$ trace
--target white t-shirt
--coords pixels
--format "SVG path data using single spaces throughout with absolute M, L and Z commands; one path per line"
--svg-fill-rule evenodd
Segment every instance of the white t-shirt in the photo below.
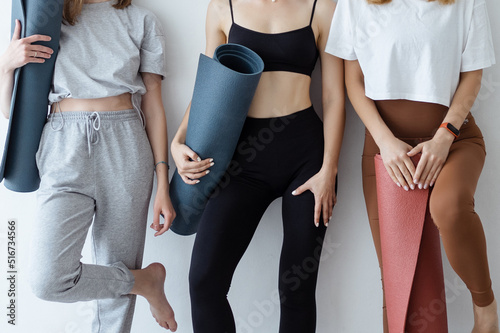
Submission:
M 60 49 L 56 60 L 52 88 L 48 98 L 50 104 L 69 98 L 88 99 L 116 96 L 125 93 L 130 93 L 136 96 L 144 95 L 146 91 L 140 72 L 147 72 L 166 76 L 164 55 L 165 43 L 164 36 L 161 25 L 157 18 L 148 10 L 132 5 L 122 9 L 114 9 L 115 0 L 105 2 L 84 4 L 82 12 L 74 26 L 62 24 L 60 43 Z
M 495 63 L 495 58 L 491 32 L 485 0 L 456 0 L 455 4 L 443 5 L 437 1 L 429 2 L 425 0 L 393 0 L 390 4 L 378 5 L 368 4 L 366 0 L 338 0 L 337 7 L 333 18 L 326 52 L 347 60 L 358 60 L 364 75 L 366 96 L 374 100 L 401 99 L 441 104 L 449 107 L 459 83 L 460 72 L 472 71 L 488 67 Z

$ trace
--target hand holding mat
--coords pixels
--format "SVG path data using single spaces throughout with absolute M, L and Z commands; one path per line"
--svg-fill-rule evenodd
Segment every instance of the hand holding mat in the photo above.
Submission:
M 51 48 L 54 52 L 51 59 L 46 59 L 44 64 L 28 64 L 16 70 L 8 130 L 0 171 L 0 181 L 5 178 L 5 186 L 12 191 L 23 192 L 30 192 L 38 189 L 40 180 L 35 160 L 35 155 L 38 149 L 41 135 L 48 111 L 48 97 L 52 81 L 54 65 L 58 50 L 62 19 L 63 0 L 12 0 L 12 32 L 14 28 L 16 19 L 20 20 L 22 28 L 21 38 L 35 34 L 48 35 L 52 38 L 50 42 L 40 42 L 40 44 Z
M 210 174 L 204 177 L 199 184 L 191 185 L 185 184 L 176 170 L 170 185 L 170 196 L 177 215 L 171 227 L 176 234 L 189 235 L 195 233 L 204 209 L 209 197 L 215 189 L 229 165 L 233 155 L 264 66 L 263 60 L 254 52 L 243 46 L 235 44 L 223 44 L 216 49 L 213 59 L 204 55 L 200 55 L 199 63 L 186 134 L 186 144 L 202 158 L 213 158 L 215 163 L 210 169 Z
M 375 155 L 375 162 L 378 205 L 383 268 L 384 290 L 386 301 L 389 329 L 389 333 L 423 333 L 448 333 L 444 279 L 443 274 L 439 233 L 431 218 L 428 208 L 429 190 L 418 189 L 406 191 L 395 184 L 388 173 L 380 155 Z M 419 162 L 420 155 L 412 159 L 415 165 Z M 421 311 L 426 311 L 427 315 L 423 315 Z

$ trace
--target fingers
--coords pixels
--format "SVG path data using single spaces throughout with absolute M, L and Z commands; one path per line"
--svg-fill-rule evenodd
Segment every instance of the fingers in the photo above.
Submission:
M 182 175 L 181 173 L 180 175 L 181 177 L 184 182 L 189 185 L 195 185 L 201 182 L 200 181 L 199 179 L 191 179 L 187 177 Z
M 12 38 L 12 40 L 19 40 L 21 36 L 21 25 L 20 21 L 16 19 L 15 23 L 15 27 L 14 32 Z
M 32 50 L 30 51 L 36 52 L 38 53 L 38 57 L 42 56 L 44 54 L 48 56 L 47 58 L 51 58 L 49 57 L 54 53 L 52 49 L 48 47 L 40 45 L 31 45 L 30 49 Z
M 292 192 L 292 195 L 296 196 L 300 195 L 306 191 L 311 189 L 310 188 L 307 181 L 306 183 L 305 183 L 297 188 L 297 189 Z
M 321 206 L 321 202 L 315 195 L 315 199 L 314 216 L 314 223 L 316 227 L 319 227 L 319 222 L 321 213 L 321 209 L 322 205 Z
M 161 227 L 155 235 L 155 236 L 159 236 L 168 231 L 171 226 L 174 219 L 175 219 L 176 215 L 175 210 L 174 212 L 172 208 L 172 211 L 166 211 L 165 214 L 162 214 L 163 218 L 164 216 L 165 223 L 162 225 L 160 225 Z
M 440 173 L 443 168 L 443 165 L 440 165 L 434 173 L 434 174 L 431 179 L 429 185 L 431 187 L 433 187 Z
M 412 157 L 416 155 L 421 152 L 422 152 L 423 145 L 422 144 L 418 144 L 418 145 L 410 150 L 407 154 L 408 156 Z
M 44 41 L 46 42 L 51 41 L 51 37 L 46 35 L 34 35 L 24 38 L 24 41 L 29 44 L 31 44 L 37 42 Z

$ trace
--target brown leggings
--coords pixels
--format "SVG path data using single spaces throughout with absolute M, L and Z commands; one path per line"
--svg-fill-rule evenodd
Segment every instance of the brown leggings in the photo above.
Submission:
M 451 266 L 467 286 L 472 295 L 473 302 L 478 306 L 486 306 L 492 303 L 494 299 L 491 283 L 487 257 L 485 236 L 480 219 L 474 209 L 474 195 L 479 177 L 485 161 L 485 147 L 482 135 L 471 114 L 469 114 L 459 137 L 452 145 L 446 162 L 431 192 L 429 207 L 431 215 L 439 230 L 443 244 Z M 382 118 L 395 136 L 413 146 L 432 138 L 445 116 L 448 109 L 441 105 L 401 100 L 395 101 L 377 101 L 376 105 Z M 380 151 L 369 132 L 366 131 L 362 165 L 364 194 L 374 242 L 381 269 L 382 267 L 374 160 L 374 155 Z

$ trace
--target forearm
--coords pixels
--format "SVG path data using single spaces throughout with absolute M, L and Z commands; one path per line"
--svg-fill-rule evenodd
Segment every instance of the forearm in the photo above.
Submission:
M 374 139 L 377 144 L 379 144 L 383 141 L 394 136 L 381 117 L 373 100 L 372 100 L 365 95 L 364 79 L 361 70 L 357 61 L 346 61 L 346 85 L 349 98 L 356 112 Z
M 190 111 L 191 103 L 190 103 L 180 124 L 175 136 L 174 137 L 172 141 L 172 144 L 183 144 L 185 143 L 187 130 L 189 115 Z
M 325 103 L 325 109 L 323 113 L 324 139 L 325 144 L 324 151 L 324 155 L 322 169 L 327 172 L 331 172 L 333 176 L 337 175 L 339 158 L 344 133 L 345 123 L 345 108 L 344 103 L 336 103 L 336 105 L 329 106 Z
M 10 108 L 12 95 L 14 78 L 14 72 L 12 69 L 8 68 L 4 58 L 3 55 L 0 59 L 0 109 L 5 118 L 9 118 L 10 112 Z
M 149 110 L 145 111 L 146 123 L 146 130 L 152 150 L 154 158 L 154 163 L 156 164 L 161 161 L 168 163 L 168 138 L 165 113 L 164 115 L 164 110 L 161 108 L 154 110 Z M 157 183 L 158 189 L 168 189 L 169 184 L 168 179 L 168 169 L 167 165 L 161 163 L 156 166 Z
M 461 73 L 460 80 L 458 87 L 446 116 L 443 122 L 448 122 L 458 129 L 461 127 L 465 119 L 469 113 L 476 99 L 481 87 L 482 69 L 477 71 Z

